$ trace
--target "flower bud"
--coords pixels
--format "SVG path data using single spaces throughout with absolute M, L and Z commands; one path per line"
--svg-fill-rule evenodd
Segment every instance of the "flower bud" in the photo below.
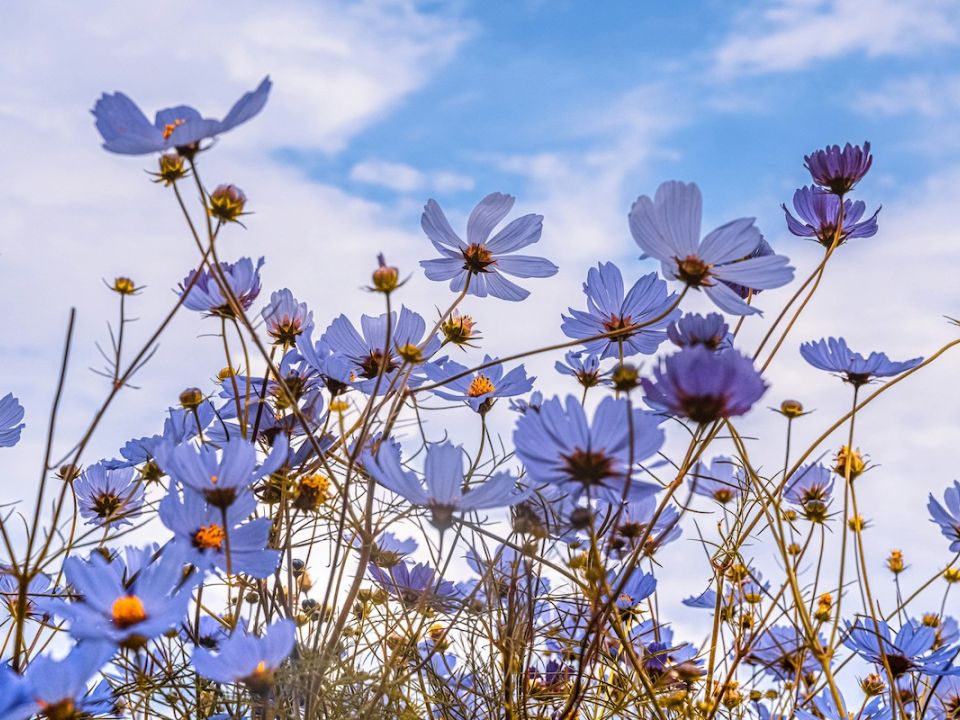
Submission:
M 460 346 L 464 346 L 469 345 L 471 341 L 479 338 L 475 333 L 475 322 L 469 315 L 465 315 L 458 312 L 453 312 L 441 325 L 441 330 L 447 342 Z
M 158 162 L 158 172 L 150 173 L 155 179 L 154 182 L 164 184 L 164 186 L 169 186 L 182 178 L 187 177 L 188 171 L 185 165 L 184 158 L 177 152 L 166 153 L 161 155 Z
M 179 402 L 184 409 L 193 409 L 197 407 L 203 402 L 204 398 L 203 392 L 199 388 L 194 387 L 183 390 L 179 396 Z
M 373 287 L 376 291 L 388 294 L 398 287 L 399 273 L 398 268 L 386 265 L 383 253 L 377 255 L 378 264 L 378 268 L 373 272 L 372 277 Z
M 905 567 L 902 551 L 898 550 L 891 550 L 891 551 L 886 561 L 886 565 L 891 572 L 896 575 L 904 571 Z
M 639 373 L 635 365 L 627 363 L 622 363 L 615 368 L 612 373 L 611 378 L 615 389 L 622 392 L 629 392 L 639 385 Z
M 247 199 L 244 193 L 237 186 L 230 184 L 218 186 L 209 197 L 209 212 L 211 216 L 216 218 L 222 222 L 235 222 L 242 215 Z
M 960 582 L 960 567 L 949 567 L 944 570 L 943 574 L 944 580 L 948 583 L 955 583 Z
M 787 399 L 782 402 L 780 406 L 780 412 L 788 418 L 792 419 L 800 416 L 804 413 L 802 404 L 798 400 Z
M 860 686 L 865 695 L 869 697 L 878 696 L 886 692 L 886 684 L 879 675 L 875 673 L 871 673 L 860 680 Z
M 849 480 L 853 480 L 863 473 L 866 465 L 863 457 L 858 449 L 851 452 L 847 446 L 842 446 L 836 456 L 833 469 L 836 474 L 846 477 L 848 461 L 849 463 Z
M 58 470 L 57 477 L 66 482 L 71 482 L 79 476 L 81 471 L 79 467 L 71 463 L 63 464 Z
M 137 289 L 133 280 L 127 277 L 120 276 L 114 279 L 111 289 L 121 295 L 132 295 L 136 293 Z

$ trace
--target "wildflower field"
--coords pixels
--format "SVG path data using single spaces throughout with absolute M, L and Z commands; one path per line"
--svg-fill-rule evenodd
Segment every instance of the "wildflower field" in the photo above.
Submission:
M 195 249 L 194 265 L 175 278 L 165 315 L 141 316 L 137 304 L 150 289 L 125 276 L 106 279 L 115 310 L 89 382 L 103 391 L 72 438 L 56 425 L 72 352 L 96 340 L 78 335 L 70 313 L 48 407 L 30 405 L 0 384 L 0 468 L 27 426 L 47 428 L 39 483 L 19 479 L 24 494 L 0 513 L 0 720 L 100 718 L 258 720 L 332 718 L 567 720 L 729 718 L 823 720 L 960 717 L 960 481 L 923 477 L 932 491 L 925 506 L 876 496 L 871 479 L 885 471 L 860 422 L 934 366 L 951 361 L 957 321 L 942 320 L 946 340 L 906 357 L 846 341 L 843 326 L 799 338 L 800 321 L 825 285 L 858 281 L 833 269 L 850 247 L 883 233 L 883 213 L 857 196 L 880 150 L 844 139 L 782 162 L 795 169 L 797 190 L 783 201 L 782 227 L 767 234 L 818 248 L 815 263 L 791 262 L 789 242 L 768 243 L 753 217 L 726 217 L 718 227 L 703 227 L 704 207 L 720 212 L 692 181 L 667 180 L 636 189 L 635 202 L 622 208 L 625 263 L 598 256 L 581 266 L 582 295 L 552 292 L 558 268 L 541 239 L 561 229 L 507 193 L 479 191 L 465 218 L 424 196 L 419 254 L 409 256 L 371 244 L 368 268 L 321 268 L 321 273 L 345 273 L 377 313 L 356 312 L 356 299 L 313 288 L 266 284 L 260 273 L 275 263 L 280 278 L 291 257 L 237 255 L 233 242 L 251 226 L 270 222 L 242 189 L 254 166 L 217 185 L 207 170 L 271 103 L 272 79 L 265 78 L 218 119 L 185 104 L 147 114 L 123 91 L 93 99 L 93 120 L 109 162 L 133 155 L 149 175 L 132 170 L 129 183 L 152 183 L 157 206 L 143 213 L 176 215 L 182 243 Z M 119 398 L 140 393 L 156 353 L 185 314 L 197 318 L 195 345 L 217 351 L 217 365 L 194 368 L 178 396 L 154 410 L 156 435 L 110 437 L 115 453 L 97 458 L 89 448 Z M 553 337 L 548 344 L 516 344 L 515 308 L 535 295 L 550 302 L 534 334 Z M 802 382 L 781 389 L 769 374 L 789 353 L 803 361 Z M 904 526 L 935 526 L 939 543 L 909 550 L 900 543 Z M 814 386 L 843 399 L 839 415 L 808 405 Z M 876 524 L 864 507 L 895 505 L 903 526 Z M 431 304 L 408 300 L 412 282 L 429 282 Z M 500 322 L 480 323 L 475 308 L 495 304 Z M 534 377 L 529 363 L 546 360 L 556 376 Z M 908 572 L 913 551 L 931 571 Z M 684 562 L 662 559 L 685 542 Z

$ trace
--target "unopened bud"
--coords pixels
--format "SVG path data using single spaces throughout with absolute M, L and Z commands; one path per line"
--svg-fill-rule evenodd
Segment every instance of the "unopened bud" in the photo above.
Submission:
M 186 409 L 193 409 L 197 407 L 203 402 L 204 398 L 203 392 L 199 388 L 193 387 L 184 390 L 179 396 L 179 401 L 182 407 Z
M 391 292 L 398 287 L 399 273 L 398 268 L 387 265 L 383 254 L 382 253 L 377 256 L 378 264 L 378 268 L 374 271 L 372 276 L 373 288 L 377 291 L 387 294 Z
M 241 188 L 231 184 L 225 184 L 217 187 L 209 197 L 209 212 L 211 216 L 216 218 L 222 222 L 235 222 L 243 213 L 247 199 Z

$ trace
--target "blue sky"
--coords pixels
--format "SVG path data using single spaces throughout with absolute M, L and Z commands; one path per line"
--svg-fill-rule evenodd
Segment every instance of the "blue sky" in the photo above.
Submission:
M 265 291 L 287 285 L 311 305 L 321 328 L 339 312 L 379 311 L 377 298 L 361 293 L 378 250 L 413 276 L 402 300 L 427 314 L 448 299 L 444 288 L 426 282 L 415 263 L 432 252 L 419 229 L 419 212 L 427 197 L 437 197 L 457 226 L 480 197 L 496 189 L 518 195 L 517 211 L 546 215 L 541 251 L 562 268 L 555 280 L 531 282 L 532 299 L 516 307 L 493 301 L 469 305 L 491 340 L 485 351 L 501 353 L 557 340 L 560 312 L 580 304 L 581 279 L 596 260 L 618 259 L 629 279 L 653 268 L 640 264 L 625 221 L 631 202 L 668 178 L 696 181 L 704 191 L 705 229 L 742 215 L 756 216 L 767 239 L 805 274 L 820 259 L 817 246 L 788 236 L 779 207 L 807 179 L 801 157 L 824 143 L 873 142 L 875 166 L 856 194 L 872 208 L 883 203 L 878 237 L 846 246 L 771 372 L 770 405 L 795 395 L 817 411 L 799 435 L 813 437 L 828 419 L 845 410 L 847 394 L 797 359 L 799 341 L 840 333 L 861 350 L 883 349 L 898 359 L 927 353 L 955 334 L 941 316 L 960 314 L 957 286 L 956 190 L 960 173 L 960 0 L 774 0 L 766 2 L 546 2 L 420 3 L 408 1 L 231 3 L 231 8 L 173 0 L 158 6 L 111 2 L 84 4 L 52 1 L 3 3 L 0 14 L 6 40 L 0 50 L 0 125 L 7 182 L 0 194 L 0 295 L 7 331 L 0 341 L 1 395 L 13 390 L 28 409 L 24 443 L 5 455 L 0 500 L 18 499 L 35 476 L 68 307 L 76 307 L 80 318 L 57 443 L 63 452 L 82 431 L 107 389 L 89 370 L 116 305 L 101 279 L 127 274 L 148 288 L 135 302 L 140 323 L 131 327 L 131 344 L 146 337 L 173 299 L 171 292 L 196 259 L 171 199 L 142 175 L 149 162 L 104 154 L 88 112 L 99 93 L 123 89 L 147 110 L 187 102 L 216 117 L 268 72 L 276 84 L 265 112 L 202 158 L 207 182 L 237 182 L 252 199 L 248 228 L 222 240 L 225 256 L 266 255 Z M 922 515 L 927 491 L 940 491 L 954 477 L 957 403 L 944 389 L 954 387 L 958 362 L 949 357 L 857 421 L 880 468 L 871 479 L 878 501 L 866 510 L 908 542 L 943 545 Z M 159 431 L 163 410 L 185 386 L 207 384 L 223 362 L 200 317 L 177 317 L 154 360 L 139 378 L 143 390 L 122 395 L 94 439 L 86 462 L 113 455 L 129 437 Z M 553 357 L 530 361 L 548 391 L 568 391 L 551 372 Z M 760 304 L 774 310 L 786 293 L 770 292 Z M 909 560 L 919 566 L 939 563 L 940 552 Z M 744 328 L 746 343 L 763 332 L 760 321 Z M 756 413 L 756 432 L 769 428 L 772 414 Z M 897 496 L 911 517 L 879 499 Z M 880 541 L 871 550 L 879 559 L 890 549 Z

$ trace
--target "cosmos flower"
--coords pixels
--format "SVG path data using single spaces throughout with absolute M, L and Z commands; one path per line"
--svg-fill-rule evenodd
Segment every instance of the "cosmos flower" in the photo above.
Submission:
M 921 363 L 924 358 L 920 357 L 904 361 L 891 361 L 883 352 L 872 352 L 867 358 L 849 349 L 844 338 L 830 338 L 803 343 L 800 347 L 800 353 L 805 360 L 816 368 L 827 371 L 839 373 L 844 380 L 857 387 L 867 383 L 875 378 L 892 377 L 915 367 Z
M 816 184 L 838 195 L 843 195 L 853 189 L 869 170 L 872 164 L 869 142 L 865 142 L 862 148 L 847 143 L 842 150 L 838 145 L 829 146 L 804 157 L 805 166 Z
M 784 210 L 789 231 L 796 236 L 814 238 L 822 245 L 829 248 L 833 245 L 837 234 L 840 209 L 840 198 L 834 194 L 813 186 L 796 189 L 793 199 L 793 204 L 799 220 L 792 215 L 785 205 L 781 206 Z M 877 216 L 880 208 L 869 218 L 860 222 L 866 208 L 864 201 L 843 200 L 843 220 L 837 247 L 848 239 L 872 237 L 878 232 Z
M 8 720 L 28 720 L 34 713 L 37 706 L 31 697 L 27 683 L 23 678 L 14 672 L 6 665 L 0 665 L 0 716 Z
M 64 574 L 78 597 L 72 602 L 56 599 L 45 600 L 41 606 L 70 623 L 70 634 L 80 640 L 109 641 L 115 645 L 135 649 L 179 624 L 186 612 L 197 576 L 184 580 L 183 568 L 186 559 L 168 545 L 160 557 L 130 574 L 124 582 L 120 559 L 110 562 L 97 552 L 93 552 L 87 560 L 70 556 L 64 563 Z
M 623 575 L 619 575 L 613 570 L 608 572 L 605 586 L 614 592 L 623 582 L 623 586 L 614 600 L 614 606 L 623 611 L 631 610 L 655 592 L 657 585 L 656 579 L 652 573 L 647 573 L 629 568 L 625 583 Z M 604 595 L 604 602 L 609 599 Z
M 515 200 L 512 196 L 500 193 L 492 193 L 481 200 L 468 219 L 465 242 L 454 232 L 439 205 L 432 199 L 427 202 L 421 220 L 421 227 L 443 258 L 419 261 L 427 277 L 435 281 L 450 281 L 450 290 L 461 293 L 469 281 L 468 293 L 480 297 L 492 296 L 511 301 L 521 301 L 529 295 L 528 291 L 504 277 L 503 273 L 522 278 L 545 278 L 556 274 L 558 268 L 543 257 L 512 254 L 518 250 L 539 241 L 542 230 L 542 215 L 529 214 L 513 220 L 491 238 L 490 234 L 512 209 Z
M 162 434 L 132 439 L 127 442 L 120 450 L 121 459 L 105 460 L 102 464 L 109 469 L 121 469 L 154 460 L 157 448 L 161 445 L 176 445 L 195 437 L 209 426 L 216 414 L 213 406 L 208 400 L 189 410 L 182 408 L 169 408 L 167 417 L 164 421 Z
M 189 443 L 173 446 L 165 445 L 158 448 L 158 459 L 165 470 L 173 479 L 192 491 L 199 493 L 212 505 L 219 508 L 227 508 L 256 481 L 276 471 L 287 457 L 289 447 L 285 435 L 279 434 L 270 453 L 263 463 L 258 465 L 256 446 L 243 438 L 235 436 L 222 444 L 221 458 L 217 459 L 217 449 L 208 443 L 198 448 Z
M 260 270 L 264 263 L 262 256 L 255 266 L 250 258 L 243 257 L 233 263 L 221 262 L 220 266 L 227 285 L 243 310 L 248 310 L 259 295 L 261 289 Z M 203 269 L 182 303 L 186 308 L 213 316 L 229 318 L 234 317 L 234 311 L 227 296 L 222 293 L 217 281 L 208 269 Z M 181 297 L 196 275 L 196 270 L 192 270 L 182 282 L 180 288 Z
M 951 542 L 949 549 L 953 552 L 960 552 L 960 482 L 954 481 L 953 486 L 946 489 L 944 493 L 944 499 L 945 507 L 938 502 L 931 493 L 929 497 L 927 508 L 931 516 L 931 521 L 938 525 L 943 535 Z
M 697 659 L 697 649 L 689 642 L 675 642 L 673 628 L 649 618 L 638 625 L 631 633 L 631 640 L 638 646 L 646 670 L 655 679 L 661 682 L 692 680 L 700 675 L 702 662 Z
M 100 642 L 83 642 L 73 648 L 67 656 L 60 660 L 54 660 L 48 655 L 35 658 L 28 664 L 24 673 L 25 689 L 34 704 L 34 712 L 39 712 L 41 717 L 53 720 L 92 717 L 117 717 L 117 702 L 107 683 L 99 683 L 91 690 L 88 683 L 111 658 L 115 649 L 111 644 Z M 19 716 L 3 713 L 4 720 Z
M 564 403 L 557 397 L 543 403 L 539 412 L 525 414 L 518 420 L 514 434 L 515 452 L 526 468 L 530 481 L 537 484 L 553 484 L 577 497 L 584 493 L 590 497 L 618 503 L 623 501 L 625 490 L 629 499 L 638 499 L 656 492 L 661 488 L 657 484 L 628 477 L 634 465 L 657 453 L 664 441 L 664 435 L 656 418 L 649 413 L 631 407 L 626 399 L 604 398 L 595 410 L 592 423 L 588 421 L 585 411 L 575 397 L 569 395 Z
M 529 412 L 538 412 L 543 402 L 543 396 L 541 391 L 535 391 L 530 395 L 529 399 L 517 398 L 510 399 L 509 404 L 510 410 L 522 414 Z
M 400 540 L 390 531 L 379 534 L 375 539 L 371 547 L 371 562 L 382 568 L 390 568 L 402 561 L 409 555 L 416 551 L 418 545 L 416 541 L 410 538 Z M 360 542 L 358 537 L 355 542 Z
M 0 398 L 0 447 L 12 447 L 18 443 L 25 424 L 21 422 L 24 416 L 24 409 L 20 404 L 17 398 L 10 393 Z
M 378 483 L 415 505 L 427 508 L 431 514 L 431 524 L 443 530 L 453 525 L 453 514 L 514 505 L 525 497 L 527 493 L 516 490 L 516 478 L 508 472 L 497 473 L 481 483 L 474 482 L 464 493 L 465 478 L 464 463 L 465 457 L 463 448 L 446 442 L 429 446 L 427 450 L 422 483 L 415 472 L 404 470 L 401 461 L 401 450 L 397 441 L 389 440 L 381 444 L 378 455 L 366 451 L 363 455 L 363 466 Z
M 751 217 L 732 221 L 714 230 L 701 240 L 700 231 L 702 198 L 697 185 L 671 181 L 660 185 L 653 200 L 647 196 L 639 196 L 629 214 L 630 229 L 634 239 L 646 255 L 661 261 L 663 277 L 678 280 L 693 288 L 702 289 L 721 310 L 736 315 L 756 314 L 761 311 L 748 305 L 727 283 L 731 283 L 753 289 L 770 289 L 783 286 L 793 278 L 793 268 L 788 265 L 788 257 L 772 254 L 750 257 L 764 240 Z
M 680 310 L 670 307 L 676 304 L 677 294 L 668 294 L 666 283 L 654 273 L 644 275 L 626 293 L 620 268 L 609 261 L 589 270 L 582 290 L 587 297 L 587 312 L 568 308 L 570 316 L 563 315 L 561 329 L 566 336 L 575 339 L 583 339 L 586 350 L 603 358 L 624 356 L 628 357 L 639 353 L 651 355 L 667 337 L 664 329 L 672 320 L 680 316 Z M 619 330 L 623 331 L 612 337 L 586 341 L 587 338 Z M 640 324 L 642 328 L 627 330 Z
M 429 380 L 443 385 L 431 390 L 432 393 L 446 400 L 466 402 L 476 412 L 487 412 L 497 398 L 517 396 L 530 391 L 536 378 L 527 376 L 524 366 L 520 365 L 505 374 L 503 364 L 499 364 L 469 373 L 467 367 L 453 361 L 447 361 L 440 365 L 429 365 L 423 370 Z M 494 358 L 485 355 L 483 361 L 484 365 L 494 362 Z M 449 377 L 462 374 L 462 376 L 448 381 Z
M 25 617 L 36 618 L 41 618 L 43 613 L 38 611 L 36 600 L 51 596 L 56 592 L 52 579 L 45 573 L 39 572 L 30 579 L 27 585 L 27 592 L 25 612 Z M 16 618 L 20 612 L 18 607 L 20 583 L 12 568 L 1 568 L 0 573 L 0 595 L 11 617 Z
M 834 475 L 829 469 L 819 464 L 803 465 L 791 476 L 784 489 L 783 493 L 784 499 L 791 503 L 802 507 L 811 502 L 817 502 L 825 504 L 831 499 L 834 483 Z
M 795 713 L 796 720 L 849 720 L 854 717 L 858 720 L 885 720 L 891 717 L 890 710 L 881 706 L 881 698 L 875 698 L 866 703 L 864 707 L 858 710 L 855 715 L 851 715 L 845 708 L 838 708 L 830 690 L 826 688 L 822 693 L 812 699 L 813 708 L 806 709 L 802 707 L 796 708 Z
M 416 364 L 425 362 L 440 348 L 441 342 L 436 335 L 424 339 L 426 323 L 422 316 L 402 306 L 399 313 L 382 314 L 378 317 L 362 315 L 360 321 L 360 333 L 344 314 L 333 320 L 324 333 L 320 342 L 336 356 L 346 360 L 351 374 L 347 382 L 365 393 L 372 393 L 376 387 L 379 394 L 386 391 L 404 359 Z M 323 358 L 304 354 L 308 362 L 317 361 L 319 372 L 330 374 L 331 370 L 329 362 L 323 362 Z M 316 356 L 322 348 L 313 347 Z M 411 385 L 417 384 L 416 378 L 411 378 Z M 377 379 L 381 372 L 381 365 L 383 369 L 379 384 Z M 389 327 L 389 349 L 387 343 Z
M 272 686 L 274 673 L 293 650 L 296 642 L 296 626 L 292 620 L 284 619 L 274 623 L 267 628 L 262 637 L 247 632 L 245 628 L 240 629 L 227 639 L 221 642 L 215 654 L 202 647 L 195 648 L 191 662 L 199 675 L 218 683 L 243 683 L 255 694 L 266 694 Z
M 687 418 L 702 424 L 745 414 L 765 393 L 767 386 L 750 359 L 733 350 L 714 352 L 701 345 L 684 349 L 664 359 L 653 369 L 653 379 L 642 379 L 646 402 L 656 410 Z
M 653 494 L 640 499 L 627 502 L 619 516 L 615 530 L 616 537 L 614 548 L 621 544 L 623 553 L 634 550 L 645 534 L 643 552 L 650 557 L 661 547 L 674 541 L 682 535 L 682 529 L 679 522 L 681 514 L 674 504 L 667 505 L 659 515 L 651 528 L 650 524 L 659 504 Z
M 718 456 L 709 464 L 697 462 L 688 478 L 688 482 L 693 493 L 709 497 L 721 504 L 726 504 L 737 499 L 747 488 L 747 482 L 742 468 L 735 464 L 730 457 Z
M 717 350 L 732 347 L 732 337 L 729 331 L 729 327 L 722 315 L 715 313 L 710 313 L 705 316 L 691 313 L 687 313 L 669 325 L 666 330 L 667 336 L 673 344 L 681 348 L 703 345 L 711 350 Z
M 81 516 L 87 520 L 87 524 L 120 526 L 131 523 L 131 519 L 140 516 L 144 505 L 145 491 L 142 482 L 135 478 L 135 472 L 132 468 L 108 469 L 102 462 L 87 468 L 74 483 L 73 487 Z
M 610 380 L 600 370 L 600 356 L 593 354 L 586 354 L 580 351 L 568 351 L 565 355 L 565 361 L 555 361 L 555 370 L 561 374 L 574 377 L 585 389 L 599 385 L 610 384 Z
M 368 566 L 368 572 L 376 583 L 409 610 L 417 610 L 423 612 L 431 610 L 444 611 L 449 610 L 457 604 L 460 595 L 452 581 L 440 579 L 433 568 L 424 563 L 412 564 L 405 561 L 388 569 L 382 569 L 374 565 Z
M 875 622 L 872 618 L 861 617 L 854 623 L 846 622 L 847 633 L 843 641 L 845 646 L 867 661 L 883 666 L 884 660 L 895 678 L 910 672 L 917 672 L 929 675 L 960 675 L 960 666 L 954 667 L 952 662 L 960 647 L 953 645 L 941 645 L 934 650 L 937 640 L 936 628 L 912 622 L 905 622 L 893 638 L 889 624 L 882 620 Z
M 262 310 L 262 316 L 266 324 L 266 331 L 276 344 L 290 347 L 296 344 L 298 338 L 302 333 L 311 331 L 313 324 L 312 312 L 308 309 L 306 303 L 298 303 L 290 290 L 285 288 L 272 293 L 270 303 Z
M 960 714 L 960 676 L 942 677 L 933 689 L 928 711 L 931 720 L 955 720 Z
M 226 132 L 247 121 L 259 113 L 265 105 L 271 85 L 269 78 L 265 78 L 255 90 L 244 94 L 233 106 L 222 121 L 202 117 L 198 111 L 188 106 L 178 106 L 158 111 L 152 125 L 136 104 L 123 93 L 105 94 L 98 100 L 92 112 L 96 120 L 96 126 L 104 141 L 103 147 L 108 151 L 121 154 L 138 155 L 160 152 L 175 148 L 185 153 L 196 150 L 200 141 L 209 139 Z
M 745 660 L 747 664 L 759 666 L 763 672 L 780 680 L 793 682 L 817 671 L 821 666 L 814 656 L 803 633 L 795 627 L 787 625 L 774 625 L 762 631 L 755 639 Z
M 225 511 L 208 505 L 200 494 L 186 493 L 182 499 L 176 489 L 172 489 L 160 503 L 158 513 L 162 522 L 175 535 L 172 542 L 185 560 L 202 570 L 214 567 L 227 572 L 229 548 L 229 572 L 243 573 L 259 579 L 267 578 L 277 569 L 281 552 L 268 548 L 272 519 L 265 517 L 247 520 L 255 511 L 257 502 L 251 491 L 242 492 Z

